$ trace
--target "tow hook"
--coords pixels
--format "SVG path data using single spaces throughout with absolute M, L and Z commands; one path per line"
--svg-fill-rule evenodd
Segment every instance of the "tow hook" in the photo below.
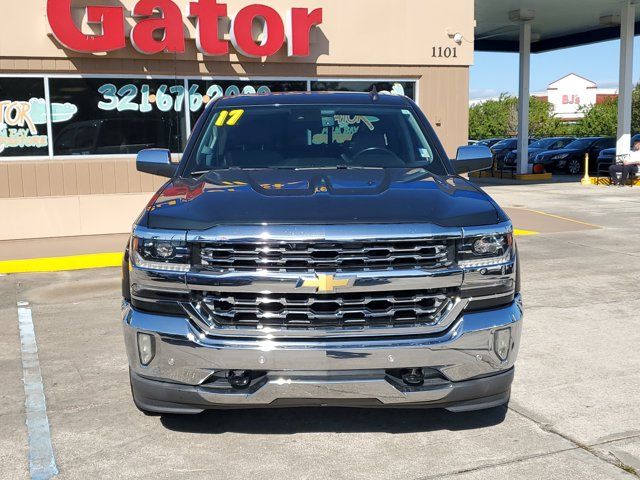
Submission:
M 413 368 L 406 372 L 402 374 L 402 379 L 405 384 L 411 386 L 422 386 L 424 383 L 424 376 L 422 368 Z
M 229 371 L 227 379 L 230 385 L 235 389 L 245 389 L 250 385 L 251 381 L 251 372 L 243 370 L 237 371 Z

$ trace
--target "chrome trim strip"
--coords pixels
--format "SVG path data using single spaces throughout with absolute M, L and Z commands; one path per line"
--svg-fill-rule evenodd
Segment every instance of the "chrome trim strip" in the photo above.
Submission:
M 416 335 L 426 335 L 443 332 L 459 317 L 471 300 L 470 298 L 456 298 L 447 305 L 446 309 L 432 325 L 427 324 L 415 327 L 359 327 L 295 329 L 265 327 L 261 328 L 226 326 L 217 325 L 210 320 L 206 312 L 198 306 L 183 301 L 181 305 L 200 332 L 211 338 L 220 337 L 239 337 L 255 339 L 271 339 L 304 338 L 311 339 L 355 337 L 382 337 Z
M 232 272 L 217 274 L 210 272 L 203 272 L 192 270 L 186 274 L 186 284 L 189 289 L 197 291 L 253 292 L 288 293 L 316 293 L 316 287 L 304 287 L 303 283 L 307 280 L 312 281 L 316 279 L 316 275 L 312 273 L 278 272 L 259 271 L 255 272 Z M 345 280 L 349 282 L 347 287 L 336 287 L 334 291 L 339 292 L 345 291 L 352 292 L 435 289 L 461 286 L 463 278 L 462 270 L 456 267 L 446 269 L 436 270 L 425 270 L 421 269 L 384 271 L 346 272 L 336 273 L 334 277 L 336 281 Z
M 513 233 L 513 228 L 511 220 L 494 225 L 490 225 L 467 227 L 462 227 L 462 232 L 463 238 L 488 235 L 501 234 Z
M 462 237 L 462 230 L 458 228 L 446 228 L 431 224 L 351 224 L 329 225 L 265 225 L 221 225 L 203 231 L 189 230 L 186 239 L 190 242 L 249 242 L 272 241 L 361 241 L 365 240 L 372 241 L 380 240 L 403 239 L 407 240 L 423 238 L 436 239 L 453 239 Z
M 187 238 L 187 230 L 152 229 L 136 225 L 135 225 L 132 232 L 132 235 L 139 238 L 149 239 L 153 239 L 169 241 L 185 242 Z

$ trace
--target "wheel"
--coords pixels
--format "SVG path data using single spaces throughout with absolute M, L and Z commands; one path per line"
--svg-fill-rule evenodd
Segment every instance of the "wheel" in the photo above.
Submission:
M 568 161 L 566 168 L 568 173 L 575 175 L 579 174 L 581 170 L 581 162 L 576 159 L 572 159 Z

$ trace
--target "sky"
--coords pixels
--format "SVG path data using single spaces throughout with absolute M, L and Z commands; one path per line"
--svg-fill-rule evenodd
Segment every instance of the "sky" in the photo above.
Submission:
M 545 91 L 548 84 L 570 73 L 574 73 L 593 81 L 601 88 L 618 88 L 619 41 L 614 40 L 594 44 L 537 54 L 532 54 L 531 63 L 531 93 Z M 475 52 L 475 63 L 470 70 L 470 99 L 497 97 L 501 93 L 518 94 L 518 54 Z M 636 74 L 640 59 L 640 38 L 636 37 L 634 45 L 634 84 L 638 81 Z

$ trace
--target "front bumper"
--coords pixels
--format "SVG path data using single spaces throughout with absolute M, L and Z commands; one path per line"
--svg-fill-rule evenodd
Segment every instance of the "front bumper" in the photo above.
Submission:
M 443 407 L 456 411 L 493 407 L 507 401 L 520 339 L 523 312 L 519 294 L 515 301 L 504 307 L 462 314 L 445 331 L 435 334 L 394 337 L 327 339 L 302 338 L 280 339 L 208 336 L 201 332 L 185 317 L 158 315 L 139 311 L 124 303 L 123 324 L 134 398 L 140 408 L 158 412 L 197 413 L 207 408 L 224 408 L 305 405 L 391 406 L 424 406 Z M 410 387 L 390 375 L 390 371 L 407 368 L 425 368 L 438 373 L 437 377 L 426 379 L 423 386 Z M 219 373 L 233 370 L 260 372 L 259 376 L 245 390 L 236 390 L 220 379 Z M 148 366 L 141 365 L 137 347 L 138 332 L 150 333 L 155 339 L 155 356 Z M 511 329 L 511 343 L 507 358 L 501 361 L 494 351 L 494 331 L 506 328 Z

